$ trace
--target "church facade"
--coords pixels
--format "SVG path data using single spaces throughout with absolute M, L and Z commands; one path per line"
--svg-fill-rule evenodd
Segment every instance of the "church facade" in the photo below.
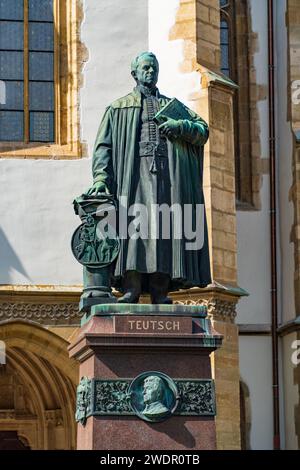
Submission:
M 206 288 L 175 291 L 172 295 L 175 304 L 205 305 L 217 331 L 224 336 L 222 348 L 211 356 L 217 403 L 216 429 L 218 449 L 298 449 L 300 445 L 300 339 L 299 323 L 300 291 L 300 172 L 300 27 L 299 0 L 165 0 L 10 0 L 0 2 L 0 158 L 1 202 L 0 255 L 0 449 L 76 449 L 75 400 L 79 380 L 78 363 L 69 358 L 68 347 L 79 331 L 81 315 L 77 306 L 82 290 L 82 271 L 71 252 L 70 239 L 79 222 L 72 209 L 72 200 L 92 185 L 92 153 L 99 122 L 107 106 L 117 98 L 130 92 L 134 86 L 130 71 L 131 60 L 143 51 L 153 51 L 160 62 L 159 90 L 168 96 L 175 96 L 201 116 L 209 124 L 210 136 L 204 150 L 204 188 L 213 283 Z

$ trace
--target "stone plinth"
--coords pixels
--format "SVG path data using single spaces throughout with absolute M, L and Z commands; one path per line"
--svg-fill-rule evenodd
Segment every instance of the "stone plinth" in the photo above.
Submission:
M 211 372 L 210 353 L 221 346 L 222 336 L 215 332 L 203 306 L 190 306 L 120 305 L 112 304 L 93 307 L 89 316 L 84 318 L 78 338 L 69 348 L 70 355 L 80 362 L 80 377 L 87 377 L 89 381 L 88 405 L 85 425 L 78 423 L 78 449 L 116 450 L 121 449 L 161 450 L 168 449 L 216 449 L 215 404 L 214 385 Z M 162 422 L 147 422 L 140 418 L 131 407 L 128 392 L 130 383 L 139 375 L 150 371 L 157 371 L 170 377 L 178 389 L 178 405 L 174 413 Z M 104 396 L 108 392 L 110 397 L 105 403 Z

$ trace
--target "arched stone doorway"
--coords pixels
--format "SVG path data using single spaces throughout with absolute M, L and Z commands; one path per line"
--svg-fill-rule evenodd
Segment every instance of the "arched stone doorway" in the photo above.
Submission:
M 42 327 L 26 322 L 8 322 L 0 326 L 0 337 L 6 346 L 6 365 L 0 366 L 0 432 L 13 432 L 21 442 L 27 442 L 30 449 L 76 449 L 76 428 L 74 416 L 75 407 L 76 387 L 78 380 L 78 368 L 76 362 L 69 359 L 67 350 L 68 342 Z

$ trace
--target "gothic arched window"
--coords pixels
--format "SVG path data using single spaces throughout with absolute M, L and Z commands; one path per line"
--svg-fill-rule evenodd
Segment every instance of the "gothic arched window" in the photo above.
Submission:
M 235 33 L 234 16 L 234 2 L 229 0 L 220 0 L 220 11 L 221 15 L 220 32 L 221 58 L 221 70 L 224 74 L 233 79 L 235 74 L 235 70 L 234 57 L 235 57 L 234 50 L 235 41 L 234 40 Z
M 249 52 L 248 48 L 249 40 L 248 13 L 248 4 L 247 0 L 220 0 L 220 36 L 221 58 L 221 72 L 234 81 L 239 87 L 234 97 L 234 120 L 235 142 L 235 162 L 236 184 L 236 197 L 238 202 L 249 205 L 253 205 L 252 190 L 252 173 L 251 150 L 250 106 Z

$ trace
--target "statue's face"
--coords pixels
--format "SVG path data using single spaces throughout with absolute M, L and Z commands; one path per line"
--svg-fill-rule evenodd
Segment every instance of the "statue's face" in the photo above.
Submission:
M 145 380 L 144 385 L 143 397 L 144 401 L 145 404 L 150 403 L 152 403 L 159 399 L 159 395 L 158 384 L 156 380 L 155 379 L 154 381 L 152 377 L 150 377 Z
M 139 59 L 137 68 L 133 75 L 139 84 L 141 84 L 144 86 L 151 87 L 155 86 L 158 80 L 158 64 L 153 58 L 145 56 Z

